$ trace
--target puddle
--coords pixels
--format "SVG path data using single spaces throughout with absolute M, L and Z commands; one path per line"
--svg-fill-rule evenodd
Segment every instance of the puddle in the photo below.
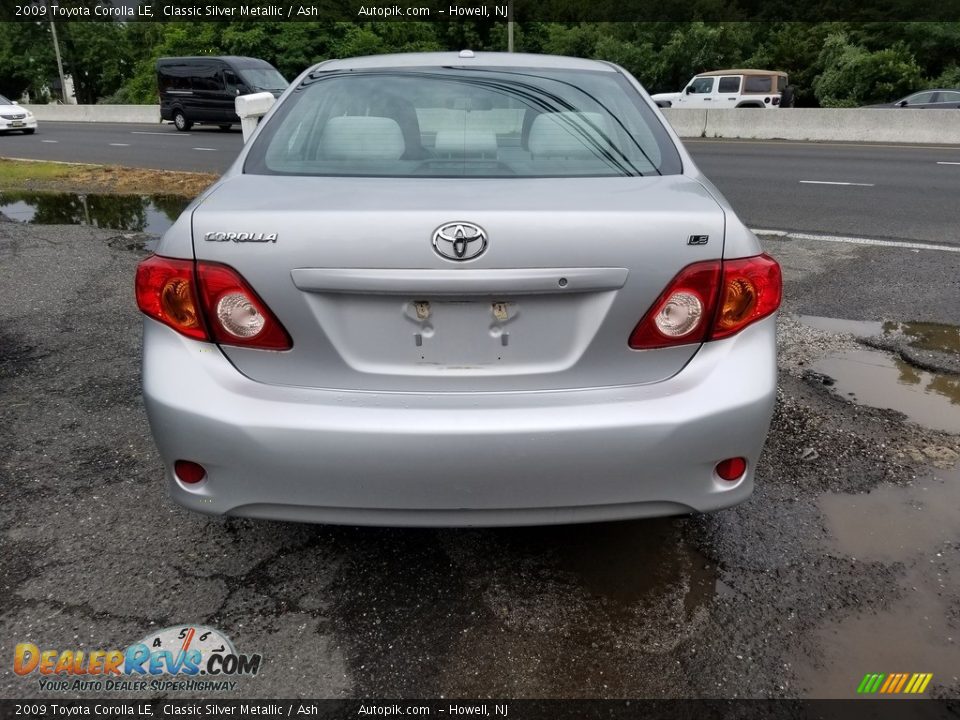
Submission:
M 124 231 L 147 232 L 158 236 L 168 229 L 191 201 L 187 198 L 175 195 L 158 195 L 150 196 L 60 193 L 10 191 L 0 193 L 0 212 L 13 220 L 36 224 L 62 224 L 87 225 Z
M 913 321 L 909 322 L 883 321 L 860 321 L 817 316 L 799 315 L 795 318 L 804 325 L 830 333 L 848 333 L 858 337 L 881 337 L 893 340 L 902 339 L 906 345 L 919 349 L 937 352 L 960 353 L 960 326 L 945 324 Z
M 636 696 L 638 678 L 643 678 L 644 692 L 654 697 L 668 696 L 682 680 L 680 664 L 667 659 L 684 643 L 698 642 L 713 599 L 722 591 L 718 569 L 684 535 L 685 519 L 662 518 L 584 525 L 486 530 L 445 536 L 444 547 L 453 564 L 465 572 L 470 594 L 480 598 L 484 609 L 451 646 L 444 664 L 451 669 L 443 682 L 463 696 L 473 696 L 496 688 L 522 697 L 592 697 L 599 693 L 612 697 Z
M 883 322 L 883 335 L 901 335 L 905 337 L 910 347 L 938 352 L 960 353 L 960 327 L 946 324 L 917 322 L 907 322 L 903 323 L 891 322 Z
M 880 322 L 858 321 L 826 317 L 799 315 L 795 318 L 804 325 L 826 332 L 838 334 L 848 333 L 860 337 L 874 336 L 882 333 L 884 324 Z
M 960 666 L 960 631 L 951 619 L 956 614 L 955 600 L 960 594 L 960 580 L 954 571 L 960 534 L 956 519 L 960 513 L 960 473 L 953 472 L 917 481 L 909 486 L 882 486 L 867 494 L 851 495 L 825 494 L 819 502 L 830 534 L 833 554 L 861 562 L 903 563 L 904 568 L 888 595 L 894 600 L 879 612 L 861 613 L 835 623 L 828 618 L 816 635 L 823 655 L 813 667 L 809 658 L 797 659 L 796 666 L 803 685 L 813 697 L 838 698 L 855 697 L 858 684 L 866 672 L 933 672 L 933 686 L 956 687 Z
M 904 413 L 909 419 L 928 428 L 960 434 L 960 376 L 933 373 L 918 369 L 898 357 L 880 351 L 863 349 L 850 351 L 824 358 L 813 364 L 813 370 L 828 377 L 834 390 L 858 403 L 881 409 L 890 409 Z
M 680 538 L 676 520 L 670 519 L 650 519 L 569 527 L 547 540 L 558 559 L 559 568 L 577 577 L 581 588 L 591 595 L 605 598 L 616 605 L 628 606 L 634 603 L 656 599 L 683 583 L 687 589 L 683 604 L 688 614 L 711 599 L 715 591 L 716 569 L 709 567 L 705 559 Z
M 918 480 L 906 487 L 890 485 L 878 487 L 869 493 L 852 495 L 830 494 L 822 496 L 820 504 L 836 550 L 844 555 L 865 561 L 901 561 L 914 555 L 931 554 L 933 549 L 960 538 L 960 530 L 956 521 L 960 514 L 960 475 L 945 475 L 941 477 Z

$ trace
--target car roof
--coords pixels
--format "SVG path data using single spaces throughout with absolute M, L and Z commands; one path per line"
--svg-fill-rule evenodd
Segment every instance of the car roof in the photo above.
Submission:
M 269 65 L 267 61 L 258 58 L 242 56 L 218 56 L 209 55 L 205 56 L 187 56 L 165 57 L 158 58 L 157 64 L 175 64 L 189 62 L 200 62 L 214 60 L 230 63 L 260 64 Z
M 705 72 L 696 74 L 700 76 L 739 75 L 779 75 L 786 76 L 788 73 L 781 71 L 763 70 L 755 69 L 725 69 Z
M 539 54 L 483 52 L 462 51 L 464 52 L 435 52 L 388 54 L 331 60 L 319 64 L 311 69 L 334 70 L 440 66 L 455 67 L 517 67 L 547 69 L 591 70 L 596 71 L 617 72 L 613 66 L 604 62 L 570 57 Z M 466 52 L 471 52 L 471 56 L 465 56 Z

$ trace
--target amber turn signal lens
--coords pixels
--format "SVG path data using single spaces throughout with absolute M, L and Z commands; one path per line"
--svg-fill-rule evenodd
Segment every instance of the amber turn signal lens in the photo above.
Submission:
M 172 322 L 184 328 L 194 328 L 199 326 L 196 307 L 194 303 L 189 280 L 181 278 L 173 278 L 166 283 L 161 292 L 161 307 Z
M 749 319 L 757 304 L 757 290 L 750 280 L 744 277 L 734 277 L 726 281 L 723 290 L 723 302 L 717 322 L 718 327 L 726 329 L 740 325 Z

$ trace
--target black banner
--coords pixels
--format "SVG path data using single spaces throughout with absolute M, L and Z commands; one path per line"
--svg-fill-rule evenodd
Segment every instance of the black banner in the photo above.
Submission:
M 890 698 L 886 699 L 827 700 L 508 700 L 500 699 L 454 700 L 194 700 L 0 700 L 0 718 L 40 719 L 90 717 L 132 720 L 170 720 L 188 718 L 320 718 L 324 720 L 344 720 L 360 718 L 508 718 L 512 720 L 634 720 L 713 720 L 766 718 L 867 720 L 956 719 L 960 714 L 960 700 L 913 700 Z
M 257 20 L 293 22 L 440 21 L 506 22 L 511 19 L 520 22 L 548 21 L 555 22 L 609 21 L 650 22 L 725 21 L 800 22 L 850 21 L 857 22 L 960 21 L 960 0 L 781 0 L 0 0 L 0 21 L 29 22 L 44 21 L 78 21 L 205 22 Z

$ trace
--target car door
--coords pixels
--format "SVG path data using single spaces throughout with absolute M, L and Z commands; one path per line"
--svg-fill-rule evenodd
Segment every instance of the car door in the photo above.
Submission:
M 899 107 L 903 107 L 915 109 L 922 109 L 930 107 L 934 103 L 936 92 L 920 92 L 903 99 L 898 103 Z
M 190 119 L 209 122 L 219 120 L 219 105 L 223 102 L 219 92 L 222 84 L 218 74 L 219 68 L 212 62 L 196 65 L 193 69 L 193 91 L 194 109 Z
M 741 76 L 721 76 L 718 81 L 714 104 L 715 107 L 728 108 L 735 108 L 738 102 L 741 86 Z
M 679 106 L 690 108 L 708 108 L 713 106 L 715 98 L 714 95 L 716 82 L 716 78 L 712 76 L 702 76 L 693 78 L 693 79 L 684 90 L 682 95 L 678 102 Z
M 960 109 L 960 91 L 939 91 L 934 98 L 934 101 L 932 107 L 939 109 Z

